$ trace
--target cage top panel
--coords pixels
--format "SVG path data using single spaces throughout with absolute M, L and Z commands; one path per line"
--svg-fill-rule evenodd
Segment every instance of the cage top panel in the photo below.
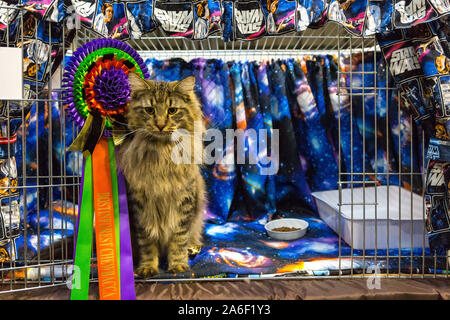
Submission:
M 217 57 L 233 59 L 237 59 L 251 55 L 265 58 L 274 57 L 284 58 L 289 56 L 313 54 L 336 54 L 340 52 L 350 53 L 359 51 L 374 50 L 376 43 L 374 36 L 366 37 L 357 37 L 350 34 L 340 25 L 333 23 L 329 23 L 320 29 L 308 29 L 301 33 L 294 32 L 282 35 L 268 36 L 255 40 L 240 40 L 228 42 L 223 42 L 221 34 L 215 34 L 204 40 L 192 40 L 181 37 L 166 36 L 162 31 L 158 30 L 148 34 L 139 39 L 131 39 L 126 41 L 144 57 L 166 58 L 175 56 L 188 58 L 193 56 L 211 58 Z M 82 28 L 78 33 L 76 45 L 79 46 L 97 37 L 95 33 Z

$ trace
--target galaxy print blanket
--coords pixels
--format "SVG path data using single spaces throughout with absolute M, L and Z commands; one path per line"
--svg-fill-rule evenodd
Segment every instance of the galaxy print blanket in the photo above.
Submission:
M 299 218 L 306 220 L 309 224 L 308 230 L 305 236 L 298 240 L 290 241 L 278 241 L 267 236 L 264 227 L 265 221 L 247 222 L 228 222 L 222 225 L 207 224 L 205 230 L 204 247 L 200 254 L 190 260 L 192 274 L 187 274 L 183 276 L 206 277 L 210 276 L 225 277 L 238 277 L 242 275 L 253 277 L 316 275 L 338 275 L 340 268 L 344 275 L 352 274 L 389 273 L 434 273 L 432 259 L 421 257 L 429 254 L 429 249 L 402 249 L 399 257 L 399 249 L 383 250 L 366 250 L 364 255 L 362 250 L 353 250 L 343 241 L 339 242 L 339 236 L 321 220 L 310 213 L 300 208 L 280 210 L 280 217 Z M 172 276 L 167 274 L 162 274 L 157 277 L 163 278 Z
M 408 176 L 398 177 L 394 172 L 421 172 L 422 150 L 414 141 L 421 141 L 417 126 L 401 108 L 386 108 L 387 103 L 398 106 L 396 91 L 387 89 L 393 86 L 380 55 L 366 54 L 340 58 L 340 66 L 344 72 L 338 75 L 338 62 L 334 56 L 319 56 L 297 59 L 260 62 L 230 62 L 200 59 L 185 61 L 180 59 L 161 61 L 150 59 L 146 61 L 153 80 L 174 81 L 194 74 L 197 81 L 195 89 L 202 104 L 208 128 L 214 128 L 224 132 L 228 129 L 267 129 L 270 140 L 273 128 L 280 130 L 279 169 L 274 175 L 262 175 L 263 164 L 256 153 L 257 163 L 232 165 L 222 162 L 205 166 L 203 172 L 208 188 L 209 205 L 206 215 L 204 246 L 201 252 L 190 259 L 191 272 L 180 277 L 218 277 L 280 275 L 334 275 L 340 267 L 344 273 L 380 272 L 405 273 L 435 272 L 435 264 L 424 257 L 430 254 L 429 249 L 376 250 L 353 250 L 318 217 L 312 192 L 338 189 L 338 153 L 341 148 L 341 172 L 353 172 L 353 176 L 342 174 L 343 187 L 349 187 L 352 181 L 362 181 L 364 169 L 375 174 L 366 174 L 364 178 L 380 185 L 388 183 L 421 192 L 421 179 L 413 181 Z M 52 256 L 57 260 L 71 255 L 71 240 L 77 211 L 78 191 L 69 185 L 81 176 L 82 158 L 71 152 L 65 153 L 63 148 L 72 142 L 74 126 L 67 119 L 59 104 L 39 102 L 28 109 L 25 124 L 18 120 L 10 123 L 10 131 L 18 137 L 12 149 L 18 177 L 26 176 L 27 189 L 18 191 L 15 200 L 20 203 L 20 229 L 12 241 L 0 244 L 11 260 L 20 266 L 25 257 L 31 261 Z M 264 225 L 270 218 L 297 217 L 305 219 L 309 224 L 308 233 L 297 241 L 275 241 L 266 235 Z M 253 149 L 248 147 L 253 141 L 246 141 L 246 157 Z M 33 185 L 48 185 L 52 183 L 57 187 L 33 188 Z M 170 278 L 174 276 L 162 272 L 158 278 Z M 224 141 L 224 152 L 233 148 Z M 341 139 L 337 139 L 339 115 Z M 350 80 L 349 70 L 354 71 Z

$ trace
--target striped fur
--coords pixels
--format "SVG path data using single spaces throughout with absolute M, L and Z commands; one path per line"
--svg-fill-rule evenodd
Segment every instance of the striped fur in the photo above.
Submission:
M 205 187 L 199 165 L 193 164 L 175 164 L 170 157 L 174 143 L 170 139 L 170 133 L 177 129 L 185 129 L 192 133 L 194 129 L 194 121 L 203 121 L 200 105 L 193 91 L 195 77 L 189 77 L 179 82 L 159 82 L 140 79 L 136 74 L 130 74 L 129 78 L 132 90 L 132 96 L 126 116 L 129 134 L 118 150 L 118 164 L 124 173 L 127 183 L 129 208 L 130 210 L 134 257 L 137 266 L 136 273 L 145 279 L 158 273 L 159 256 L 167 254 L 168 272 L 177 273 L 188 271 L 188 247 L 201 245 L 203 225 L 203 216 L 206 204 L 205 195 Z M 173 114 L 167 114 L 170 107 Z M 153 108 L 150 113 L 148 106 Z

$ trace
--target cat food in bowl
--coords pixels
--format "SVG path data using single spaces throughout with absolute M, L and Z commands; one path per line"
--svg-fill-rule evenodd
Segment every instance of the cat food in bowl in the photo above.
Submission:
M 306 232 L 309 224 L 305 220 L 299 219 L 289 218 L 284 219 L 279 219 L 271 221 L 265 224 L 265 228 L 268 235 L 272 238 L 279 240 L 293 240 L 301 238 Z

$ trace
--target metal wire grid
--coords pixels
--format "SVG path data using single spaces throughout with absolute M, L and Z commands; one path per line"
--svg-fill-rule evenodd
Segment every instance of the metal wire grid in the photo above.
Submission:
M 77 133 L 77 129 L 73 123 L 65 123 L 65 111 L 62 105 L 60 80 L 64 69 L 60 68 L 42 89 L 39 84 L 38 71 L 30 89 L 35 92 L 30 96 L 26 96 L 23 88 L 24 98 L 19 100 L 1 100 L 6 110 L 6 117 L 0 121 L 7 124 L 6 138 L 10 141 L 11 136 L 10 123 L 12 119 L 10 115 L 10 105 L 14 103 L 19 104 L 22 110 L 21 117 L 22 124 L 18 130 L 18 137 L 21 136 L 22 176 L 18 176 L 18 187 L 0 187 L 0 191 L 6 191 L 11 211 L 11 200 L 16 194 L 12 189 L 16 189 L 21 193 L 23 222 L 24 227 L 22 233 L 24 237 L 23 259 L 19 258 L 12 244 L 8 255 L 15 258 L 0 263 L 0 292 L 18 291 L 66 284 L 69 273 L 67 268 L 72 264 L 70 242 L 68 235 L 68 217 L 63 213 L 69 210 L 77 211 L 74 203 L 69 207 L 67 198 L 76 199 L 79 191 L 80 177 L 74 174 L 69 175 L 66 170 L 66 160 L 64 156 L 58 160 L 53 157 L 53 137 L 58 137 L 62 142 L 59 152 L 64 155 L 66 146 L 66 138 L 65 134 L 66 126 L 72 126 L 73 131 Z M 17 16 L 20 26 L 20 33 L 16 43 L 11 43 L 8 36 L 10 26 L 6 25 L 6 47 L 22 47 L 25 57 L 25 46 L 27 42 L 39 40 L 36 31 L 33 39 L 24 39 L 24 21 L 25 9 L 2 6 L 2 9 L 18 11 Z M 33 104 L 36 109 L 36 114 L 46 114 L 47 146 L 42 146 L 38 136 L 42 126 L 36 116 L 36 128 L 34 132 L 28 129 L 25 110 L 29 110 Z M 42 232 L 40 225 L 41 217 L 41 210 L 40 195 L 48 192 L 49 230 L 49 246 L 47 251 L 41 250 Z M 61 239 L 56 239 L 53 218 L 54 204 L 52 191 L 56 188 L 61 189 L 62 211 L 61 215 L 62 219 Z M 28 193 L 36 190 L 37 235 L 30 235 L 27 228 L 29 215 L 27 208 Z M 36 136 L 36 175 L 27 175 L 27 137 Z M 61 128 L 53 128 L 53 115 L 51 105 L 56 106 L 60 114 Z M 37 249 L 36 256 L 32 259 L 27 258 L 32 254 L 32 250 L 28 247 L 28 240 L 37 243 Z M 51 70 L 52 50 L 55 45 L 48 41 L 48 63 L 47 70 Z M 47 147 L 48 164 L 41 164 L 39 157 L 44 147 Z M 5 242 L 15 242 L 14 237 L 10 233 Z M 59 162 L 59 172 L 54 171 L 55 161 Z M 49 40 L 53 37 L 50 23 L 48 32 Z M 8 147 L 8 160 L 14 156 Z M 74 173 L 79 171 L 78 164 L 76 160 Z M 61 45 L 64 52 L 67 46 L 64 41 Z M 35 179 L 36 184 L 31 184 L 30 179 Z M 35 19 L 35 31 L 39 21 Z M 42 173 L 43 167 L 48 174 Z M 66 33 L 64 24 L 62 33 Z
M 334 277 L 368 277 L 374 273 L 366 273 L 366 269 L 355 273 L 353 261 L 361 260 L 364 266 L 367 259 L 376 262 L 385 259 L 388 266 L 390 260 L 397 259 L 399 265 L 396 273 L 387 268 L 386 273 L 376 276 L 389 278 L 416 277 L 448 277 L 448 263 L 445 275 L 436 274 L 436 267 L 433 274 L 425 273 L 425 259 L 432 259 L 435 267 L 438 256 L 425 255 L 426 232 L 423 228 L 422 257 L 422 268 L 413 273 L 413 251 L 408 256 L 402 255 L 401 236 L 400 230 L 402 221 L 401 213 L 399 216 L 399 242 L 398 255 L 392 256 L 389 252 L 389 191 L 397 187 L 400 195 L 401 185 L 390 186 L 390 182 L 387 178 L 387 252 L 385 256 L 378 253 L 378 219 L 377 206 L 379 198 L 375 181 L 366 181 L 366 176 L 398 176 L 401 183 L 403 177 L 409 177 L 411 182 L 413 176 L 419 176 L 424 183 L 424 149 L 425 141 L 411 141 L 411 155 L 414 145 L 421 144 L 422 155 L 421 172 L 414 172 L 412 163 L 410 172 L 402 172 L 401 143 L 398 144 L 398 163 L 400 164 L 398 172 L 378 172 L 377 167 L 374 172 L 365 167 L 366 147 L 370 143 L 378 150 L 376 132 L 378 127 L 376 111 L 379 106 L 376 98 L 378 94 L 397 94 L 397 89 L 392 82 L 386 87 L 379 87 L 376 82 L 377 69 L 365 70 L 365 55 L 362 54 L 362 71 L 353 71 L 351 58 L 350 71 L 343 71 L 341 67 L 341 59 L 338 58 L 339 69 L 338 80 L 342 74 L 349 78 L 350 87 L 339 83 L 338 92 L 339 105 L 341 99 L 348 98 L 350 102 L 351 126 L 351 145 L 353 146 L 353 126 L 354 118 L 352 97 L 361 96 L 363 104 L 362 106 L 363 172 L 353 172 L 353 147 L 351 152 L 351 172 L 342 171 L 341 151 L 339 148 L 339 213 L 343 214 L 341 208 L 345 206 L 351 206 L 351 248 L 350 255 L 342 255 L 341 240 L 339 244 L 339 270 Z M 308 29 L 300 35 L 295 33 L 287 34 L 281 37 L 267 37 L 252 41 L 235 41 L 227 43 L 223 42 L 220 35 L 214 35 L 204 40 L 194 41 L 179 37 L 168 37 L 158 30 L 138 40 L 132 39 L 128 43 L 135 48 L 143 58 L 155 58 L 159 59 L 180 58 L 187 60 L 195 58 L 218 58 L 226 61 L 235 60 L 264 60 L 290 58 L 302 56 L 326 54 L 334 54 L 340 57 L 363 53 L 372 52 L 374 67 L 381 55 L 374 36 L 364 37 L 356 37 L 346 32 L 341 25 L 330 23 L 320 30 Z M 366 254 L 365 242 L 366 234 L 363 238 L 363 256 L 355 256 L 353 246 L 353 211 L 355 206 L 363 206 L 363 229 L 365 234 L 365 216 L 366 206 L 375 206 L 375 252 L 372 256 Z M 375 132 L 373 140 L 366 139 L 365 108 L 365 97 L 373 96 L 375 103 Z M 364 81 L 364 77 L 373 76 L 375 82 L 373 87 L 356 86 L 353 81 L 354 75 L 360 75 Z M 389 108 L 397 108 L 398 120 L 400 124 L 400 99 L 395 106 L 386 98 L 386 132 L 389 132 Z M 85 29 L 78 38 L 80 45 L 95 38 L 96 34 Z M 350 204 L 342 201 L 343 184 L 350 184 L 351 194 Z M 354 200 L 354 187 L 363 184 L 363 200 L 360 204 Z M 375 200 L 372 204 L 366 201 L 366 185 L 375 187 Z M 401 260 L 410 257 L 410 270 L 406 273 L 401 270 Z M 341 266 L 342 259 L 350 259 L 350 271 L 342 271 Z M 411 219 L 403 222 L 413 222 L 413 191 L 410 191 L 411 203 Z M 311 274 L 307 276 L 297 275 L 291 276 L 285 275 L 282 279 L 295 278 L 312 278 Z M 186 279 L 157 279 L 148 281 L 186 281 Z M 339 111 L 339 146 L 341 143 L 341 116 Z M 389 150 L 389 139 L 386 135 L 387 159 L 390 159 Z M 275 278 L 275 275 L 260 275 L 261 279 Z M 409 249 L 413 248 L 413 233 L 411 232 L 411 245 Z M 386 69 L 385 78 L 389 80 L 389 70 Z M 422 205 L 422 217 L 425 221 L 425 211 Z M 349 175 L 351 177 L 349 182 L 342 178 Z M 213 279 L 216 280 L 236 280 L 232 278 Z M 362 176 L 361 181 L 353 179 L 356 176 Z M 401 195 L 398 205 L 401 212 Z M 339 218 L 339 230 L 343 229 Z M 338 231 L 340 241 L 343 234 Z M 378 159 L 375 152 L 375 164 Z M 199 281 L 203 279 L 189 279 Z
M 339 103 L 345 96 L 349 96 L 351 120 L 351 143 L 352 147 L 354 134 L 352 125 L 354 120 L 354 109 L 352 96 L 358 94 L 362 95 L 362 116 L 363 162 L 363 172 L 353 172 L 353 165 L 354 155 L 351 147 L 351 159 L 350 172 L 342 171 L 341 150 L 339 148 L 339 216 L 342 216 L 342 206 L 350 206 L 351 214 L 351 229 L 350 256 L 341 255 L 341 246 L 342 232 L 338 232 L 339 238 L 339 269 L 341 269 L 341 259 L 347 258 L 351 259 L 350 275 L 354 275 L 353 261 L 355 260 L 353 244 L 354 238 L 354 206 L 363 206 L 363 248 L 362 260 L 364 266 L 366 259 L 372 259 L 375 263 L 380 259 L 386 259 L 387 266 L 385 277 L 402 277 L 406 276 L 411 278 L 415 276 L 423 277 L 428 276 L 425 272 L 425 259 L 430 257 L 425 255 L 425 242 L 426 237 L 425 228 L 423 228 L 422 257 L 422 269 L 413 274 L 413 233 L 411 229 L 411 246 L 405 249 L 412 249 L 409 256 L 402 255 L 401 228 L 402 217 L 401 212 L 401 185 L 402 177 L 409 177 L 411 182 L 410 200 L 411 228 L 413 228 L 413 176 L 417 175 L 421 177 L 422 183 L 426 182 L 423 170 L 425 166 L 425 141 L 411 141 L 410 153 L 413 154 L 413 145 L 422 144 L 422 155 L 421 172 L 414 172 L 413 159 L 411 155 L 410 172 L 402 172 L 401 134 L 398 135 L 398 172 L 378 172 L 378 165 L 373 172 L 367 171 L 365 166 L 366 148 L 367 143 L 373 143 L 376 151 L 378 147 L 377 131 L 378 127 L 377 118 L 377 108 L 382 107 L 377 104 L 376 98 L 378 90 L 384 91 L 386 98 L 386 132 L 389 132 L 389 108 L 397 108 L 398 122 L 400 124 L 400 98 L 397 104 L 392 106 L 388 98 L 390 90 L 392 94 L 398 94 L 398 90 L 392 83 L 383 88 L 377 86 L 377 67 L 372 71 L 365 70 L 365 55 L 363 53 L 360 73 L 364 82 L 364 76 L 372 75 L 374 80 L 374 87 L 363 86 L 359 87 L 353 85 L 353 77 L 355 73 L 352 69 L 352 59 L 350 59 L 350 73 L 342 72 L 339 58 L 339 74 L 346 74 L 350 79 L 350 86 L 342 86 L 339 81 L 338 97 Z M 377 208 L 378 202 L 377 181 L 367 181 L 366 176 L 376 176 L 385 175 L 387 184 L 387 210 L 386 214 L 387 226 L 387 243 L 386 255 L 378 255 L 378 215 Z M 389 205 L 390 195 L 389 188 L 397 188 L 399 192 L 399 210 L 398 255 L 391 256 L 389 252 L 389 240 L 390 210 Z M 374 206 L 375 214 L 375 255 L 366 255 L 366 206 Z M 366 141 L 365 97 L 373 96 L 374 102 L 374 136 L 372 141 Z M 361 204 L 354 201 L 354 191 L 355 185 L 363 184 L 363 199 Z M 342 185 L 350 183 L 351 199 L 350 203 L 344 203 L 342 197 L 343 190 Z M 374 203 L 366 202 L 366 184 L 373 185 L 374 189 Z M 402 258 L 410 258 L 410 274 L 402 272 L 401 263 Z M 389 259 L 398 259 L 398 271 L 390 275 Z M 399 177 L 399 185 L 391 186 L 389 177 L 394 175 Z M 381 53 L 373 50 L 373 65 L 377 66 L 376 62 Z M 386 134 L 386 158 L 390 160 L 389 149 L 389 138 Z M 341 138 L 341 109 L 338 113 L 339 121 L 339 146 Z M 353 53 L 352 38 L 349 39 L 351 57 Z M 422 218 L 425 222 L 425 210 L 422 202 Z M 363 38 L 360 49 L 364 52 L 365 42 Z M 386 67 L 385 80 L 389 79 L 389 71 Z M 363 177 L 360 181 L 354 180 L 355 175 Z M 342 231 L 342 220 L 339 218 L 339 230 Z M 366 269 L 362 268 L 362 277 L 366 276 Z M 433 255 L 434 264 L 436 267 L 437 256 Z M 346 181 L 344 177 L 350 175 L 350 181 Z M 338 36 L 338 48 L 342 39 Z M 375 152 L 375 163 L 377 163 L 377 152 Z M 408 120 L 413 124 L 412 115 Z M 433 277 L 437 277 L 435 267 Z M 363 91 L 357 94 L 354 90 Z M 446 276 L 448 279 L 448 263 Z M 415 136 L 411 134 L 411 140 Z
M 380 259 L 385 259 L 387 266 L 391 260 L 398 259 L 398 269 L 391 272 L 389 266 L 382 277 L 435 277 L 443 277 L 448 279 L 449 258 L 450 250 L 445 256 L 429 255 L 425 254 L 426 229 L 422 229 L 422 238 L 421 257 L 413 256 L 413 219 L 414 211 L 413 202 L 414 176 L 419 176 L 423 185 L 421 195 L 423 200 L 426 182 L 425 142 L 423 132 L 417 136 L 420 141 L 414 141 L 415 136 L 411 133 L 411 138 L 409 171 L 402 171 L 401 132 L 398 136 L 398 146 L 396 151 L 397 155 L 398 171 L 392 172 L 378 172 L 378 166 L 375 166 L 375 172 L 370 172 L 365 168 L 366 146 L 371 143 L 378 150 L 377 130 L 380 126 L 378 122 L 377 109 L 383 106 L 378 105 L 377 95 L 383 94 L 386 98 L 386 112 L 385 131 L 389 133 L 389 108 L 397 109 L 397 123 L 401 124 L 401 98 L 397 99 L 396 103 L 392 104 L 388 97 L 390 93 L 399 97 L 401 93 L 393 82 L 389 83 L 389 71 L 387 67 L 384 75 L 387 85 L 383 87 L 377 85 L 377 68 L 372 71 L 365 70 L 364 55 L 363 53 L 361 67 L 362 65 L 361 75 L 364 83 L 364 77 L 372 75 L 374 80 L 373 87 L 363 86 L 359 87 L 354 85 L 353 78 L 356 73 L 352 71 L 352 59 L 350 59 L 350 72 L 343 72 L 340 65 L 341 60 L 339 58 L 339 74 L 344 74 L 350 78 L 350 86 L 344 86 L 339 82 L 339 102 L 349 96 L 351 120 L 351 143 L 353 147 L 353 134 L 354 109 L 352 96 L 362 95 L 362 110 L 363 168 L 363 172 L 353 172 L 353 165 L 354 155 L 351 147 L 351 168 L 350 172 L 341 169 L 341 152 L 339 148 L 339 215 L 342 216 L 342 206 L 350 206 L 351 214 L 351 229 L 350 256 L 341 255 L 341 246 L 339 246 L 339 260 L 347 258 L 352 260 L 350 274 L 354 275 L 353 264 L 355 258 L 353 246 L 354 232 L 354 206 L 363 206 L 363 252 L 362 256 L 363 266 L 366 259 L 372 259 L 375 263 Z M 387 224 L 386 255 L 379 255 L 377 246 L 378 242 L 378 227 L 379 223 L 377 208 L 379 201 L 377 189 L 380 188 L 375 181 L 367 181 L 366 176 L 386 176 L 387 198 L 387 209 L 386 216 Z M 391 255 L 389 250 L 390 224 L 390 190 L 398 189 L 399 195 L 399 202 L 392 205 L 398 205 L 398 244 L 397 255 Z M 375 216 L 375 251 L 373 255 L 367 255 L 365 246 L 366 234 L 366 206 L 374 206 Z M 366 136 L 365 97 L 373 96 L 374 104 L 374 133 L 373 140 L 367 140 Z M 409 193 L 410 197 L 410 219 L 402 219 L 402 208 L 401 193 L 403 177 L 407 177 L 411 184 Z M 402 248 L 402 235 L 401 228 L 402 222 L 411 224 L 410 245 Z M 363 184 L 363 203 L 357 203 L 354 199 L 354 187 L 359 184 Z M 420 171 L 414 171 L 412 155 L 415 149 L 421 151 Z M 350 183 L 351 199 L 350 203 L 344 203 L 342 199 L 343 185 Z M 445 274 L 436 274 L 437 258 L 445 258 Z M 366 187 L 369 183 L 374 189 L 374 203 L 366 202 Z M 401 260 L 405 258 L 410 258 L 410 264 L 409 273 L 401 270 Z M 386 159 L 391 159 L 389 143 L 393 143 L 386 134 L 385 145 Z M 413 271 L 413 258 L 421 258 L 422 262 L 421 269 Z M 425 260 L 432 261 L 434 272 L 430 274 L 425 272 Z M 376 50 L 371 50 L 373 54 L 373 65 L 377 66 L 376 62 L 382 54 Z M 399 176 L 399 185 L 390 185 L 390 176 Z M 420 210 L 422 221 L 426 221 L 424 200 Z M 353 38 L 351 36 L 348 43 L 350 47 L 350 57 L 354 54 Z M 339 146 L 341 138 L 341 112 L 339 108 Z M 359 47 L 360 51 L 365 51 L 367 45 L 364 38 Z M 402 249 L 410 249 L 410 255 L 402 255 Z M 354 176 L 362 176 L 361 181 L 354 180 Z M 410 114 L 409 121 L 414 126 L 414 120 Z M 338 35 L 338 48 L 340 48 L 341 39 Z M 339 230 L 342 230 L 341 219 L 339 219 Z M 342 178 L 351 176 L 350 182 Z M 377 152 L 375 152 L 375 163 L 377 163 Z M 338 231 L 339 239 L 341 239 L 342 233 Z M 362 276 L 367 276 L 364 268 Z
M 157 30 L 137 39 L 126 40 L 144 58 L 158 58 L 165 59 L 175 57 L 188 59 L 197 58 L 219 58 L 226 61 L 233 60 L 239 60 L 252 58 L 259 60 L 278 58 L 298 57 L 299 55 L 328 54 L 346 53 L 350 48 L 350 44 L 355 48 L 361 48 L 364 40 L 366 50 L 375 49 L 376 43 L 374 36 L 364 38 L 353 37 L 344 30 L 338 23 L 329 23 L 321 29 L 307 29 L 302 34 L 293 32 L 278 36 L 267 36 L 253 41 L 239 40 L 228 42 L 223 42 L 221 34 L 214 34 L 203 40 L 190 40 L 183 37 L 173 37 L 164 35 L 163 31 Z M 78 47 L 100 36 L 94 31 L 83 28 L 78 32 Z M 338 48 L 337 37 L 341 39 L 340 49 Z
M 362 38 L 350 36 L 341 26 L 330 22 L 323 28 L 316 30 L 308 29 L 302 34 L 287 34 L 281 37 L 267 37 L 252 41 L 236 41 L 228 43 L 223 42 L 220 35 L 214 35 L 205 40 L 193 41 L 179 37 L 167 37 L 158 30 L 138 40 L 132 39 L 127 42 L 145 58 L 153 57 L 163 59 L 178 57 L 189 59 L 200 57 L 228 60 L 265 60 L 275 58 L 285 58 L 319 54 L 334 54 L 341 55 L 367 51 L 374 52 L 374 65 L 380 54 L 377 50 L 376 42 L 374 36 Z M 41 258 L 40 239 L 41 231 L 38 224 L 37 236 L 38 250 L 36 260 L 16 260 L 7 265 L 0 263 L 0 292 L 6 292 L 60 285 L 66 285 L 70 273 L 65 267 L 72 263 L 68 238 L 63 236 L 61 242 L 55 243 L 52 225 L 48 258 Z M 71 188 L 71 198 L 75 199 L 79 192 L 80 176 L 66 174 L 65 156 L 61 158 L 61 171 L 57 176 L 53 172 L 52 148 L 49 148 L 48 176 L 39 172 L 39 159 L 37 158 L 37 176 L 26 176 L 26 162 L 22 162 L 22 176 L 18 178 L 19 184 L 17 188 L 23 192 L 23 222 L 27 226 L 27 217 L 26 200 L 27 190 L 37 188 L 37 194 L 48 190 L 50 199 L 49 206 L 51 224 L 53 219 L 52 188 Z M 344 172 L 339 161 L 339 207 L 350 205 L 353 213 L 353 207 L 357 205 L 367 206 L 364 194 L 362 205 L 353 201 L 353 191 L 354 185 L 363 183 L 363 189 L 371 181 L 364 181 L 367 175 L 389 175 L 410 176 L 419 175 L 423 178 L 423 174 L 419 172 L 404 172 L 400 171 L 395 173 L 367 172 L 365 167 L 362 173 Z M 47 106 L 51 103 L 56 103 L 61 113 L 61 129 L 58 133 L 63 141 L 63 147 L 67 147 L 64 134 L 66 125 L 71 125 L 76 133 L 74 123 L 65 123 L 65 112 L 60 98 L 52 98 L 52 94 L 61 92 L 61 88 L 50 81 L 45 90 L 39 90 L 37 74 L 34 89 L 37 96 L 22 100 L 22 124 L 26 121 L 25 104 L 30 103 L 44 102 Z M 365 248 L 362 257 L 355 257 L 352 248 L 349 256 L 342 255 L 339 242 L 339 262 L 343 259 L 352 259 L 350 274 L 344 274 L 341 270 L 334 276 L 319 276 L 319 278 L 364 277 L 371 276 L 363 271 L 362 275 L 353 271 L 353 260 L 360 259 L 399 259 L 403 258 L 400 247 L 398 256 L 390 257 L 388 249 L 387 256 L 378 255 L 376 249 L 374 256 L 365 255 Z M 374 87 L 359 88 L 353 85 L 346 87 L 340 85 L 338 99 L 342 99 L 344 95 L 350 95 L 350 110 L 353 115 L 352 96 L 359 94 L 363 96 L 377 95 L 377 90 L 396 91 L 396 87 L 378 88 L 375 82 Z M 71 45 L 61 44 L 67 48 L 69 53 L 88 41 L 98 37 L 96 33 L 83 28 L 78 31 L 75 39 Z M 423 268 L 421 273 L 403 274 L 399 268 L 398 272 L 378 276 L 385 277 L 441 277 L 437 274 L 429 275 L 424 272 L 425 254 L 425 230 L 423 230 L 424 239 L 422 249 Z M 37 123 L 36 132 L 29 132 L 26 126 L 22 126 L 22 158 L 26 160 L 26 138 L 30 135 L 38 135 L 39 123 Z M 343 183 L 351 185 L 352 195 L 351 203 L 342 203 L 342 187 Z M 363 59 L 363 69 L 359 72 L 349 71 L 350 83 L 354 74 L 369 75 L 376 75 L 376 70 L 366 72 Z M 54 133 L 52 126 L 52 113 L 48 112 L 49 133 L 48 146 L 52 146 L 52 137 Z M 211 279 L 158 279 L 153 281 L 211 281 Z M 37 268 L 37 280 L 28 280 L 28 271 L 30 267 Z M 367 143 L 374 143 L 377 149 L 377 139 L 368 142 L 363 134 L 363 158 Z M 24 11 L 20 10 L 19 17 L 22 32 L 20 38 L 23 44 L 23 19 Z M 9 121 L 9 101 L 4 101 L 7 107 L 8 139 L 10 138 Z M 315 276 L 292 275 L 282 279 L 310 278 Z M 63 70 L 61 67 L 55 76 L 57 84 L 62 77 Z M 36 178 L 36 185 L 27 185 L 28 178 Z M 62 267 L 62 277 L 56 275 L 58 266 Z M 274 275 L 261 275 L 260 279 L 275 278 Z M 396 107 L 400 111 L 400 103 L 396 106 L 390 106 L 388 100 L 386 109 Z M 362 182 L 354 180 L 355 175 L 363 176 Z M 41 275 L 49 271 L 50 276 L 43 280 Z M 68 196 L 67 192 L 62 192 L 62 200 L 66 200 Z M 37 215 L 39 220 L 40 205 L 38 196 Z M 341 179 L 349 174 L 351 178 L 350 182 Z M 24 255 L 26 258 L 28 249 L 25 240 Z M 1 187 L 8 190 L 11 201 L 11 187 Z M 213 279 L 216 280 L 239 280 L 231 278 Z M 26 227 L 23 231 L 25 239 L 28 237 Z M 341 136 L 341 124 L 339 120 L 339 139 Z M 388 178 L 388 188 L 402 188 L 399 186 L 389 186 Z M 377 201 L 376 183 L 375 185 L 375 204 Z M 7 40 L 7 46 L 16 46 Z M 39 143 L 38 138 L 36 148 L 39 154 Z M 375 213 L 375 225 L 379 224 Z M 67 220 L 64 227 L 67 236 Z M 423 219 L 426 211 L 422 207 Z M 49 60 L 52 46 L 50 41 Z M 339 74 L 346 73 L 339 68 Z M 414 210 L 411 205 L 411 219 Z M 352 238 L 353 236 L 353 215 L 352 217 Z M 362 93 L 352 92 L 361 89 Z M 375 128 L 378 122 L 375 116 Z M 344 88 L 348 93 L 341 93 Z M 444 276 L 448 278 L 448 265 L 447 272 Z M 435 265 L 437 256 L 433 257 Z M 49 27 L 49 38 L 52 31 Z M 389 220 L 389 209 L 386 216 Z M 351 133 L 353 145 L 353 130 Z M 341 149 L 338 157 L 341 159 Z M 389 192 L 387 202 L 389 207 Z M 77 210 L 73 204 L 72 210 Z M 365 131 L 365 122 L 362 129 Z M 353 162 L 353 151 L 351 157 Z

